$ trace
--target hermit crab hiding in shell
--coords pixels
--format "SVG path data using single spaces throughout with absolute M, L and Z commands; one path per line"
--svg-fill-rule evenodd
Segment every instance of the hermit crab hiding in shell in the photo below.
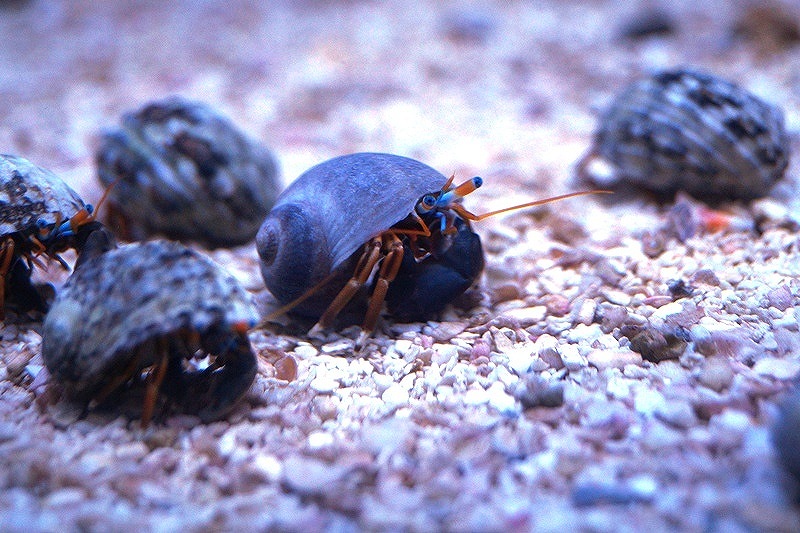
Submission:
M 178 243 L 159 241 L 132 244 L 106 251 L 102 234 L 98 232 L 90 240 L 73 273 L 57 296 L 44 322 L 42 337 L 42 355 L 53 378 L 63 385 L 68 396 L 90 406 L 100 404 L 129 383 L 146 382 L 142 423 L 145 427 L 151 419 L 160 392 L 187 412 L 197 414 L 204 422 L 223 417 L 247 391 L 256 374 L 256 362 L 246 332 L 257 321 L 257 313 L 248 294 L 235 279 L 206 257 Z
M 3 316 L 6 301 L 14 301 L 20 311 L 46 311 L 46 303 L 30 282 L 30 275 L 33 265 L 42 266 L 39 256 L 58 261 L 64 268 L 69 268 L 59 254 L 70 248 L 80 249 L 90 233 L 101 226 L 95 219 L 95 209 L 86 203 L 65 183 L 52 172 L 34 165 L 24 158 L 11 155 L 0 155 L 0 317 Z
M 482 178 L 474 178 L 456 187 L 441 173 L 415 160 L 390 154 L 358 153 L 331 159 L 308 170 L 283 192 L 259 231 L 256 239 L 263 277 L 268 290 L 285 306 L 278 312 L 287 311 L 317 319 L 316 329 L 329 327 L 339 313 L 348 311 L 364 315 L 362 343 L 373 330 L 385 299 L 390 313 L 405 321 L 421 320 L 438 312 L 469 288 L 481 273 L 484 261 L 480 238 L 471 229 L 470 222 L 503 212 L 588 193 L 584 192 L 531 202 L 481 215 L 472 215 L 461 206 L 462 198 L 482 185 Z
M 126 240 L 139 240 L 157 233 L 172 239 L 194 241 L 211 248 L 241 245 L 252 240 L 279 192 L 277 163 L 269 150 L 245 136 L 229 121 L 204 104 L 174 96 L 147 105 L 137 111 L 123 115 L 121 128 L 104 132 L 96 157 L 99 179 L 106 186 L 116 183 L 109 200 L 111 226 Z
M 765 195 L 773 184 L 781 178 L 788 164 L 789 144 L 781 111 L 738 86 L 709 74 L 682 69 L 661 72 L 632 84 L 617 97 L 600 119 L 591 150 L 578 165 L 578 175 L 604 187 L 616 183 L 630 183 L 669 197 L 681 189 L 702 200 L 751 199 Z

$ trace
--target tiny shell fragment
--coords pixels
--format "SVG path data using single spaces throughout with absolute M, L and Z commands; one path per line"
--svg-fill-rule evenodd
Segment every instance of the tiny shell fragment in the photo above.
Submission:
M 228 274 L 206 257 L 177 243 L 154 241 L 132 244 L 82 260 L 57 296 L 43 326 L 42 355 L 53 378 L 63 385 L 68 395 L 79 402 L 101 401 L 98 397 L 138 377 L 143 370 L 158 363 L 158 355 L 168 358 L 165 378 L 160 390 L 189 412 L 198 414 L 203 421 L 222 417 L 247 390 L 255 377 L 257 363 L 245 331 L 259 319 L 249 294 Z M 202 368 L 206 356 L 211 356 L 209 366 Z
M 789 140 L 784 127 L 783 113 L 740 87 L 714 76 L 690 70 L 662 71 L 632 84 L 618 96 L 601 118 L 591 151 L 578 167 L 587 179 L 604 186 L 628 182 L 666 196 L 681 190 L 699 198 L 712 200 L 735 199 L 751 199 L 764 196 L 775 182 L 783 176 L 788 164 Z M 606 176 L 592 175 L 590 168 L 597 162 L 607 163 L 613 170 Z
M 227 247 L 245 244 L 254 238 L 261 223 L 271 208 L 279 191 L 277 165 L 270 151 L 244 136 L 233 124 L 206 105 L 171 96 L 164 100 L 151 103 L 134 113 L 124 114 L 121 129 L 104 132 L 96 158 L 100 182 L 107 187 L 113 186 L 109 200 L 112 221 L 121 236 L 131 240 L 141 240 L 156 233 L 173 239 L 194 241 L 209 247 Z

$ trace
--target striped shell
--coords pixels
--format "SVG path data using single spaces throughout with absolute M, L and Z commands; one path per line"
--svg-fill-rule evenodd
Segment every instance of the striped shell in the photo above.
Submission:
M 111 211 L 117 214 L 122 223 L 123 237 L 136 241 L 157 233 L 173 239 L 193 241 L 212 247 L 228 247 L 246 243 L 254 238 L 260 224 L 272 206 L 279 191 L 277 165 L 270 151 L 247 138 L 230 122 L 205 105 L 178 97 L 151 103 L 136 112 L 123 115 L 122 128 L 105 132 L 96 157 L 100 182 L 107 187 L 115 184 L 109 199 Z
M 250 296 L 235 279 L 206 257 L 178 243 L 163 240 L 127 245 L 81 261 L 56 298 L 44 322 L 42 337 L 42 354 L 49 371 L 64 387 L 69 396 L 84 403 L 92 400 L 105 385 L 134 365 L 140 369 L 154 365 L 159 344 L 169 346 L 170 369 L 168 376 L 181 376 L 179 383 L 164 384 L 165 393 L 179 391 L 177 401 L 195 411 L 204 419 L 215 419 L 229 409 L 244 393 L 255 377 L 256 362 L 243 328 L 253 326 L 258 318 Z M 223 359 L 222 369 L 204 377 L 199 370 L 187 376 L 185 361 L 191 360 L 197 349 Z M 193 336 L 199 340 L 199 346 L 190 346 L 185 339 Z
M 67 220 L 86 206 L 79 196 L 62 180 L 50 171 L 36 166 L 24 158 L 12 155 L 0 155 L 0 237 L 16 233 L 31 234 L 37 230 L 37 224 L 53 224 Z
M 782 112 L 734 84 L 710 75 L 689 70 L 664 71 L 632 84 L 616 99 L 602 116 L 594 138 L 594 146 L 582 165 L 588 170 L 592 161 L 599 160 L 611 167 L 607 176 L 589 174 L 588 178 L 602 186 L 617 182 L 628 182 L 667 196 L 682 190 L 702 199 L 751 199 L 765 195 L 773 184 L 781 178 L 788 164 L 789 148 Z

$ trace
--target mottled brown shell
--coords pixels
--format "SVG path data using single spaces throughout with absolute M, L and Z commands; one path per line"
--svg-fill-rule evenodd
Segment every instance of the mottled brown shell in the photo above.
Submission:
M 81 261 L 56 298 L 43 326 L 42 355 L 53 377 L 63 384 L 68 394 L 78 400 L 88 402 L 111 380 L 125 372 L 132 364 L 141 369 L 154 365 L 158 343 L 170 346 L 170 359 L 175 369 L 181 369 L 184 359 L 191 359 L 195 349 L 179 349 L 185 337 L 196 332 L 203 352 L 225 358 L 221 370 L 204 380 L 185 379 L 180 386 L 173 384 L 168 389 L 185 389 L 178 403 L 196 406 L 201 418 L 212 419 L 224 413 L 248 388 L 255 376 L 255 359 L 241 325 L 253 326 L 259 318 L 249 295 L 234 278 L 204 256 L 178 243 L 163 241 L 129 244 Z
M 665 195 L 681 190 L 703 199 L 751 199 L 765 195 L 773 184 L 781 178 L 788 164 L 789 148 L 782 112 L 734 84 L 710 75 L 689 70 L 664 71 L 632 84 L 616 99 L 602 116 L 585 167 L 591 169 L 589 163 L 597 159 L 611 166 L 606 176 L 590 173 L 589 178 L 604 187 L 618 181 L 631 183 Z
M 223 247 L 243 244 L 253 240 L 261 222 L 272 206 L 279 191 L 277 165 L 270 151 L 244 136 L 232 123 L 205 105 L 178 97 L 151 103 L 136 112 L 123 115 L 122 128 L 105 132 L 96 157 L 100 182 L 107 187 L 114 185 L 109 200 L 111 210 L 119 215 L 124 225 L 122 237 L 138 240 L 156 234 L 179 240 L 195 241 L 210 247 Z
M 50 225 L 67 220 L 86 206 L 79 196 L 62 180 L 50 171 L 36 166 L 24 158 L 12 155 L 0 155 L 0 237 L 16 233 L 33 233 L 37 228 L 37 224 Z

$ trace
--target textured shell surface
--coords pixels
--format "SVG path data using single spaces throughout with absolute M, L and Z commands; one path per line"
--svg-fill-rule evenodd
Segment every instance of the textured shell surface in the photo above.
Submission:
M 356 153 L 335 158 L 316 165 L 297 178 L 279 197 L 274 208 L 264 222 L 257 237 L 257 245 L 261 261 L 261 270 L 267 287 L 283 304 L 292 301 L 340 267 L 344 267 L 353 254 L 372 238 L 387 230 L 410 215 L 419 199 L 425 194 L 440 191 L 448 179 L 436 170 L 416 160 L 396 155 L 377 153 Z M 321 290 L 317 298 L 310 299 L 304 306 L 312 316 L 330 295 Z M 303 313 L 303 307 L 299 306 L 295 310 Z M 345 279 L 353 274 L 343 273 Z
M 334 267 L 346 260 L 352 253 L 371 238 L 390 228 L 407 217 L 423 195 L 441 190 L 447 180 L 445 176 L 431 167 L 413 159 L 390 154 L 374 153 L 358 153 L 338 157 L 312 167 L 291 184 L 276 202 L 275 209 L 291 204 L 304 206 L 306 211 L 319 214 L 326 219 L 320 222 L 324 228 Z
M 68 219 L 85 207 L 84 201 L 63 180 L 50 171 L 37 166 L 22 157 L 11 155 L 0 155 L 0 235 L 8 235 L 12 233 L 30 231 L 36 228 L 37 222 L 42 221 L 51 224 Z
M 206 105 L 175 96 L 149 104 L 137 111 L 123 115 L 121 128 L 107 131 L 103 134 L 97 158 L 99 180 L 106 186 L 114 185 L 109 200 L 111 207 L 124 217 L 127 229 L 137 240 L 157 233 L 174 239 L 195 241 L 211 247 L 241 245 L 253 239 L 261 222 L 272 206 L 279 191 L 278 170 L 274 157 L 268 149 L 244 136 L 231 122 Z
M 226 334 L 236 324 L 254 325 L 258 317 L 250 296 L 233 277 L 208 258 L 178 243 L 157 240 L 151 242 L 130 244 L 91 258 L 79 265 L 58 294 L 43 324 L 42 355 L 49 369 L 76 397 L 91 396 L 103 382 L 128 365 L 137 347 L 158 337 L 168 337 L 180 331 L 194 331 L 202 335 L 211 332 Z M 140 367 L 153 364 L 153 354 L 147 354 Z
M 682 189 L 698 197 L 713 199 L 747 199 L 763 196 L 783 174 L 788 164 L 789 148 L 782 111 L 736 85 L 712 75 L 690 70 L 662 71 L 632 84 L 617 97 L 602 117 L 594 141 L 593 154 L 611 165 L 613 179 L 631 182 L 659 193 L 670 194 Z

